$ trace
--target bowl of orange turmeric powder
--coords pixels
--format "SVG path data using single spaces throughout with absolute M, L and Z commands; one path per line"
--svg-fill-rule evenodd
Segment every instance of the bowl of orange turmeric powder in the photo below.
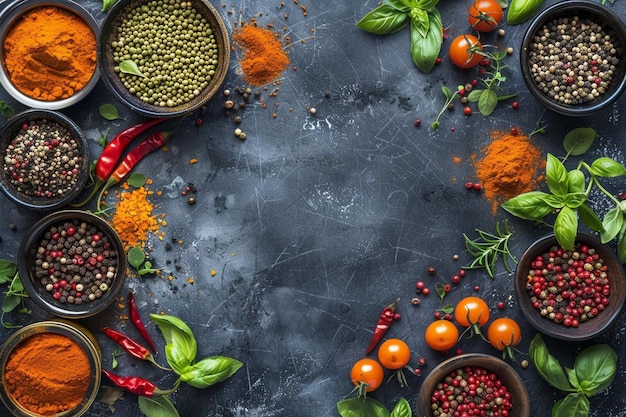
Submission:
M 91 332 L 79 324 L 65 320 L 47 320 L 28 325 L 18 330 L 9 337 L 0 350 L 0 366 L 1 382 L 0 397 L 7 408 L 15 417 L 31 417 L 52 416 L 77 417 L 86 413 L 97 396 L 101 381 L 101 367 L 102 359 L 99 344 Z
M 80 5 L 70 0 L 34 0 L 30 1 L 14 1 L 5 8 L 0 15 L 0 61 L 1 65 L 0 84 L 14 99 L 31 108 L 53 110 L 65 108 L 75 104 L 87 96 L 97 83 L 99 78 L 97 59 L 97 42 L 99 35 L 99 27 L 93 16 Z

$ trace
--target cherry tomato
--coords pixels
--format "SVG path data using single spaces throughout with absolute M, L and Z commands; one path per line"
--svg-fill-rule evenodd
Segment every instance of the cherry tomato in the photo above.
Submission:
M 476 30 L 480 32 L 490 32 L 496 29 L 503 17 L 503 10 L 500 4 L 495 0 L 476 0 L 474 4 L 468 9 L 468 23 Z
M 433 349 L 439 351 L 446 351 L 451 348 L 457 343 L 459 336 L 458 328 L 449 320 L 442 319 L 433 321 L 426 329 L 425 336 L 426 343 Z
M 455 319 L 460 326 L 467 327 L 473 326 L 475 325 L 482 326 L 488 322 L 490 314 L 489 309 L 485 301 L 478 297 L 474 296 L 468 296 L 457 303 L 454 313 L 455 315 Z
M 453 64 L 462 69 L 468 69 L 477 66 L 483 57 L 482 50 L 482 44 L 477 37 L 468 34 L 458 36 L 450 43 L 449 52 L 449 57 Z
M 373 359 L 368 358 L 364 358 L 356 361 L 351 370 L 351 379 L 355 386 L 364 386 L 366 392 L 370 392 L 376 390 L 382 383 L 384 379 L 384 372 L 380 363 Z
M 402 368 L 408 364 L 411 354 L 408 345 L 403 341 L 399 339 L 388 339 L 381 344 L 378 351 L 378 359 L 384 368 L 395 370 Z
M 493 321 L 488 328 L 487 337 L 491 345 L 498 350 L 503 351 L 508 347 L 514 346 L 518 344 L 521 338 L 521 331 L 520 327 L 516 321 L 510 318 L 498 318 Z

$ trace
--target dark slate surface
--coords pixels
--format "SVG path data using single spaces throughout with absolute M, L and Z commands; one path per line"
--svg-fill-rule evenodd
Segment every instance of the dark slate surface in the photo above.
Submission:
M 350 367 L 362 356 L 381 308 L 399 296 L 402 320 L 393 325 L 387 336 L 403 338 L 413 350 L 414 363 L 420 355 L 427 359 L 426 372 L 446 357 L 427 348 L 422 333 L 440 304 L 434 292 L 417 309 L 410 304 L 416 280 L 445 282 L 471 259 L 464 251 L 462 233 L 472 234 L 476 227 L 492 231 L 497 222 L 508 218 L 516 231 L 511 249 L 518 258 L 529 243 L 548 232 L 502 213 L 492 214 L 490 203 L 479 193 L 466 191 L 464 182 L 475 179 L 470 158 L 489 142 L 489 131 L 517 126 L 529 132 L 540 117 L 549 129 L 534 140 L 544 151 L 562 155 L 561 137 L 574 126 L 594 127 L 599 135 L 587 157 L 610 156 L 624 162 L 622 100 L 591 117 L 570 119 L 542 109 L 524 87 L 517 56 L 526 24 L 506 28 L 506 37 L 486 36 L 488 43 L 513 46 L 504 92 L 519 92 L 520 110 L 511 110 L 509 102 L 501 103 L 491 117 L 463 116 L 461 108 L 443 114 L 441 127 L 435 132 L 428 127 L 443 104 L 442 85 L 453 88 L 477 76 L 474 72 L 457 70 L 448 63 L 446 43 L 442 52 L 443 63 L 426 76 L 418 71 L 410 59 L 408 30 L 389 36 L 373 36 L 356 28 L 355 23 L 378 3 L 341 0 L 335 2 L 262 0 L 254 2 L 216 3 L 231 33 L 239 21 L 255 17 L 262 26 L 270 24 L 292 43 L 286 48 L 292 63 L 279 82 L 261 93 L 267 107 L 252 99 L 241 113 L 241 129 L 248 133 L 245 142 L 233 137 L 233 118 L 224 114 L 224 97 L 220 94 L 207 105 L 200 128 L 189 118 L 169 142 L 169 151 L 152 154 L 136 169 L 153 179 L 152 190 L 163 190 L 163 195 L 154 199 L 159 213 L 166 213 L 165 239 L 150 238 L 153 262 L 174 280 L 153 277 L 129 278 L 126 285 L 136 292 L 143 316 L 163 310 L 188 322 L 199 341 L 199 356 L 222 354 L 238 358 L 246 365 L 228 381 L 203 391 L 184 386 L 171 397 L 183 417 L 218 416 L 337 416 L 336 403 L 351 394 Z M 524 339 L 518 348 L 525 353 L 535 332 L 522 318 L 512 286 L 512 275 L 499 266 L 494 281 L 482 271 L 473 271 L 446 296 L 445 303 L 453 303 L 471 293 L 476 284 L 492 308 L 492 317 L 511 316 L 523 325 Z M 98 137 L 110 126 L 112 134 L 143 119 L 114 100 L 100 83 L 85 102 L 63 111 L 79 124 L 92 144 L 93 158 L 99 154 Z M 612 387 L 591 400 L 591 416 L 621 416 L 625 407 L 623 339 L 626 330 L 622 318 L 606 334 L 583 344 L 568 344 L 546 339 L 554 354 L 569 367 L 580 348 L 596 342 L 608 343 L 619 352 L 619 370 Z M 14 259 L 24 232 L 43 214 L 22 210 L 0 196 L 0 258 Z M 544 383 L 532 368 L 524 369 L 514 363 L 529 391 L 533 417 L 549 416 L 553 402 L 565 396 Z M 422 378 L 408 375 L 409 387 L 402 389 L 392 381 L 372 395 L 390 408 L 401 396 L 414 403 Z M 450 37 L 468 30 L 464 12 L 470 3 L 443 1 L 438 5 Z M 173 385 L 175 377 L 122 356 L 118 373 L 148 376 L 164 388 Z M 235 47 L 224 90 L 246 85 L 238 66 L 241 51 Z M 95 331 L 102 323 L 121 329 L 116 306 L 85 323 Z M 114 102 L 126 120 L 110 123 L 98 116 L 99 104 Z M 140 415 L 135 396 L 126 394 L 113 415 Z M 500 354 L 476 338 L 460 342 L 463 351 Z M 197 186 L 196 205 L 189 205 L 180 192 L 189 181 Z M 46 317 L 33 305 L 33 317 L 10 316 L 10 321 L 27 323 Z M 87 417 L 112 415 L 106 406 L 96 402 Z M 115 347 L 99 334 L 106 366 Z M 104 16 L 97 1 L 83 2 L 100 22 Z M 623 17 L 626 6 L 619 0 L 608 6 Z M 19 110 L 26 109 L 0 91 L 0 97 Z M 429 265 L 437 266 L 438 276 L 431 278 L 424 273 Z M 161 347 L 164 342 L 152 323 L 149 328 Z M 2 329 L 0 339 L 6 338 L 14 330 Z M 417 116 L 424 121 L 420 128 L 413 125 Z M 505 301 L 505 310 L 495 308 L 498 301 Z M 306 111 L 309 106 L 317 109 L 315 116 Z M 625 187 L 617 183 L 615 193 Z M 125 331 L 136 334 L 130 325 Z

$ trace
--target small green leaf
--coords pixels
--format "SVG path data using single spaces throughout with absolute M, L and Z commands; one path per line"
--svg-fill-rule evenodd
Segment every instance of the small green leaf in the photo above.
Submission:
M 573 390 L 565 373 L 558 360 L 550 354 L 546 345 L 542 338 L 540 333 L 537 333 L 531 341 L 529 349 L 529 357 L 533 365 L 542 378 L 551 385 L 559 390 L 568 392 Z
M 107 139 L 110 128 L 107 128 L 105 132 L 98 138 L 98 142 L 99 146 L 103 148 L 105 147 L 107 143 Z
M 112 7 L 116 0 L 103 0 L 102 4 L 102 8 L 101 11 L 106 11 L 111 7 Z
M 467 97 L 469 102 L 474 102 L 472 103 L 479 102 L 479 101 L 482 95 L 486 90 L 478 89 L 473 89 L 468 95 Z
M 451 99 L 453 94 L 449 87 L 448 87 L 444 85 L 441 89 L 443 94 L 447 101 Z
M 592 162 L 591 169 L 591 173 L 596 176 L 605 177 L 614 177 L 626 175 L 626 167 L 615 161 L 607 157 L 601 157 Z
M 395 405 L 391 413 L 391 417 L 412 417 L 412 411 L 409 403 L 405 398 L 401 397 Z
M 568 191 L 568 174 L 567 170 L 561 161 L 552 154 L 547 154 L 546 171 L 546 180 L 549 188 L 552 193 L 558 196 L 565 196 Z
M 586 204 L 582 204 L 582 205 L 578 207 L 578 213 L 581 221 L 589 228 L 594 231 L 602 232 L 604 229 L 603 224 L 598 217 L 594 211 Z
M 617 205 L 606 213 L 602 221 L 603 230 L 600 235 L 602 243 L 607 243 L 614 239 L 619 233 L 624 225 L 624 215 Z
M 337 409 L 341 417 L 390 417 L 390 414 L 383 404 L 376 400 L 370 397 L 354 397 L 338 402 L 337 405 Z
M 565 205 L 566 206 L 575 209 L 582 205 L 587 199 L 587 195 L 585 193 L 581 192 L 571 192 L 566 194 L 564 199 Z
M 443 312 L 445 314 L 450 314 L 454 312 L 455 305 L 449 304 L 445 305 L 445 306 L 438 310 L 439 311 Z
M 563 146 L 566 152 L 570 155 L 578 156 L 584 154 L 591 146 L 596 136 L 596 133 L 594 129 L 582 127 L 584 128 L 576 128 L 569 131 L 565 136 L 563 142 Z
M 516 25 L 522 23 L 530 18 L 538 11 L 542 4 L 544 0 L 511 0 L 509 4 L 506 20 L 507 24 L 512 25 Z
M 165 395 L 160 395 L 152 397 L 138 396 L 138 404 L 141 411 L 146 417 L 180 417 L 179 413 L 169 398 Z
M 382 4 L 384 4 L 389 6 L 401 12 L 406 12 L 410 11 L 411 8 L 405 1 L 401 0 L 383 0 Z
M 122 73 L 124 73 L 139 76 L 145 78 L 145 76 L 140 70 L 138 66 L 133 60 L 128 59 L 119 63 L 119 68 Z
M 180 319 L 170 315 L 150 314 L 151 319 L 157 324 L 166 342 L 165 351 L 167 360 L 172 369 L 179 375 L 190 365 L 192 364 L 195 359 L 197 351 L 197 343 L 194 334 L 186 323 Z
M 112 121 L 117 119 L 121 119 L 121 118 L 116 108 L 116 107 L 111 104 L 105 103 L 106 104 L 102 104 L 99 108 L 99 112 L 101 116 L 107 120 Z
M 357 22 L 357 27 L 368 32 L 380 35 L 390 34 L 398 31 L 404 28 L 411 21 L 408 13 L 400 11 L 389 5 L 383 4 L 370 11 Z
M 4 298 L 2 304 L 2 312 L 6 313 L 9 312 L 13 311 L 16 307 L 20 305 L 21 301 L 21 297 L 18 296 L 10 293 L 7 293 Z
M 570 393 L 564 398 L 558 401 L 553 407 L 551 417 L 589 417 L 589 407 L 590 409 L 589 401 L 585 395 L 581 393 Z
M 226 380 L 242 367 L 243 363 L 235 359 L 222 356 L 215 356 L 205 358 L 187 367 L 180 376 L 181 381 L 185 382 L 194 387 L 200 389 L 206 388 L 219 382 Z
M 414 20 L 411 22 L 411 55 L 414 62 L 420 71 L 427 73 L 433 68 L 439 55 L 443 39 L 442 35 L 443 25 L 439 11 L 435 8 L 428 11 L 429 21 L 428 31 L 426 36 L 422 36 L 418 27 Z
M 147 181 L 147 177 L 144 174 L 140 173 L 132 173 L 128 178 L 127 180 L 128 184 L 135 188 L 139 188 L 145 185 Z
M 508 200 L 501 205 L 502 208 L 509 213 L 526 220 L 541 220 L 546 216 L 550 214 L 554 211 L 554 207 L 550 204 L 548 202 L 550 195 L 544 192 L 538 191 L 529 191 L 531 192 L 521 194 Z
M 585 177 L 583 172 L 579 169 L 575 169 L 567 172 L 568 178 L 568 192 L 572 193 L 575 192 L 580 193 L 584 192 L 585 186 Z
M 498 102 L 498 97 L 495 91 L 490 89 L 486 89 L 480 96 L 478 103 L 478 107 L 480 112 L 482 116 L 488 116 L 492 114 L 496 107 Z
M 144 262 L 146 258 L 146 256 L 144 252 L 141 248 L 137 247 L 132 247 L 127 254 L 127 258 L 130 265 L 135 269 L 139 269 Z
M 436 292 L 441 300 L 443 300 L 447 293 L 445 289 L 445 285 L 443 283 L 439 282 L 438 282 L 436 283 L 435 284 L 435 288 Z
M 581 389 L 584 394 L 588 396 L 593 396 L 604 389 L 609 387 L 613 380 L 617 369 L 617 354 L 611 347 L 605 344 L 597 344 L 588 347 L 578 354 L 575 361 L 574 369 Z
M 554 234 L 559 244 L 566 250 L 573 250 L 578 227 L 578 218 L 576 210 L 570 208 L 566 206 L 560 210 L 555 220 L 554 227 Z
M 10 118 L 14 116 L 15 114 L 15 110 L 5 102 L 4 101 L 0 101 L 0 114 L 6 118 Z

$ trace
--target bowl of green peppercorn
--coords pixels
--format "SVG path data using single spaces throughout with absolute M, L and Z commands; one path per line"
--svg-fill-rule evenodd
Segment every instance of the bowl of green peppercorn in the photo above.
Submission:
M 188 114 L 206 104 L 219 89 L 226 76 L 230 59 L 230 46 L 227 29 L 219 13 L 208 0 L 196 0 L 177 2 L 162 0 L 119 0 L 110 9 L 103 23 L 98 45 L 98 58 L 103 82 L 116 98 L 128 107 L 147 117 L 174 117 Z
M 594 113 L 614 103 L 626 88 L 626 26 L 618 16 L 606 7 L 598 3 L 587 1 L 574 0 L 560 2 L 549 7 L 543 11 L 532 21 L 523 38 L 520 50 L 520 60 L 523 78 L 529 90 L 542 105 L 558 113 L 569 116 L 582 116 Z

